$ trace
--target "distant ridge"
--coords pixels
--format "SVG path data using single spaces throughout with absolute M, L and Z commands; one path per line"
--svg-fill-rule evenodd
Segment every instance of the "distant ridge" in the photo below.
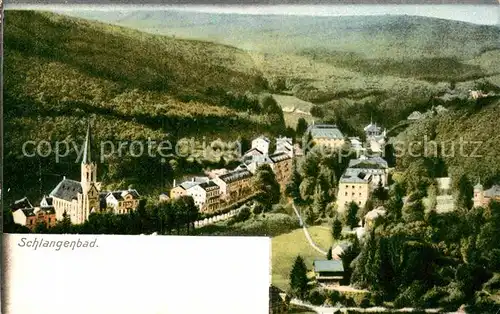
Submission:
M 322 49 L 353 52 L 373 58 L 386 57 L 401 59 L 428 57 L 455 57 L 468 60 L 486 50 L 500 49 L 500 26 L 478 25 L 465 22 L 420 16 L 398 15 L 364 16 L 298 16 L 260 15 L 225 13 L 186 12 L 161 10 L 153 11 L 138 10 L 129 12 L 95 11 L 67 12 L 82 17 L 129 27 L 156 34 L 175 35 L 179 37 L 206 40 L 227 44 L 247 50 L 266 52 L 295 52 L 307 49 Z

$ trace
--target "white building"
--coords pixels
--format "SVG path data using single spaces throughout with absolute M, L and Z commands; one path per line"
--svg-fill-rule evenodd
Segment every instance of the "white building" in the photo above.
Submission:
M 292 138 L 284 137 L 280 137 L 276 139 L 276 146 L 275 153 L 284 153 L 291 157 L 292 159 L 294 156 L 294 148 Z
M 379 157 L 371 157 L 361 156 L 360 158 L 351 160 L 350 159 L 348 168 L 345 173 L 349 175 L 356 173 L 360 171 L 372 175 L 372 179 L 371 183 L 375 189 L 378 185 L 380 181 L 385 188 L 388 184 L 388 178 L 389 170 L 387 162 L 383 158 Z
M 187 189 L 186 193 L 193 198 L 195 205 L 203 212 L 212 212 L 219 208 L 220 191 L 220 187 L 216 183 L 212 181 L 208 181 L 191 187 Z
M 138 192 L 134 189 L 127 190 L 123 190 L 111 191 L 107 193 L 104 197 L 104 201 L 107 209 L 112 209 L 114 214 L 124 214 L 129 213 L 137 208 L 139 200 L 139 196 Z
M 255 148 L 257 149 L 265 155 L 266 155 L 269 153 L 270 139 L 264 136 L 259 136 L 259 137 L 252 140 L 251 149 Z

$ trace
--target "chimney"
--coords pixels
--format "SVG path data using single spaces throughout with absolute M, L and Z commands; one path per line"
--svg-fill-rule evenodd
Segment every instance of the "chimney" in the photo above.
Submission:
M 192 180 L 192 182 L 195 182 L 195 177 L 193 177 Z
M 66 176 L 63 176 L 63 180 L 66 180 Z

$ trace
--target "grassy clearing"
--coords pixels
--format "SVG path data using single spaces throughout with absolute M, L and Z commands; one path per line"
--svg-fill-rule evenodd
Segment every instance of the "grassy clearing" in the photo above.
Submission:
M 312 264 L 315 259 L 324 259 L 325 257 L 311 247 L 304 235 L 302 229 L 296 229 L 289 233 L 277 236 L 272 239 L 272 283 L 281 289 L 286 290 L 288 289 L 289 279 L 289 274 L 296 257 L 300 255 L 303 257 L 307 267 L 312 269 Z M 332 243 L 331 237 L 328 231 L 318 226 L 315 226 L 308 229 L 313 239 L 317 245 L 326 250 Z

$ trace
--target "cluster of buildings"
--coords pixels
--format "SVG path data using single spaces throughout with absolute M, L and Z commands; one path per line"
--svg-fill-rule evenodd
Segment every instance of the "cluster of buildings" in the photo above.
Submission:
M 276 138 L 276 147 L 274 152 L 270 153 L 270 148 L 271 140 L 264 136 L 259 136 L 252 141 L 250 149 L 242 156 L 240 165 L 234 169 L 230 170 L 226 169 L 217 169 L 207 172 L 205 177 L 195 177 L 188 181 L 185 181 L 177 185 L 175 182 L 173 187 L 168 195 L 164 194 L 160 196 L 160 200 L 174 199 L 185 195 L 193 197 L 195 204 L 201 212 L 208 213 L 212 213 L 223 207 L 239 201 L 252 194 L 253 190 L 252 179 L 259 166 L 264 164 L 268 164 L 274 172 L 277 180 L 283 190 L 291 178 L 293 170 L 293 160 L 295 148 L 291 138 L 283 137 Z
M 344 212 L 348 204 L 352 202 L 356 203 L 359 207 L 363 207 L 366 203 L 372 191 L 380 185 L 383 187 L 388 187 L 388 180 L 389 170 L 388 163 L 378 154 L 373 154 L 369 157 L 366 156 L 364 150 L 360 150 L 360 154 L 358 158 L 349 161 L 348 167 L 340 178 L 338 186 L 337 205 L 338 212 Z M 385 132 L 374 124 L 370 123 L 365 129 L 367 141 L 373 149 L 375 146 L 377 153 L 383 153 L 385 142 Z M 371 149 L 372 153 L 375 150 Z
M 97 164 L 91 159 L 91 129 L 89 123 L 84 144 L 83 156 L 81 164 L 81 175 L 79 181 L 68 179 L 65 176 L 48 195 L 43 196 L 39 206 L 33 207 L 29 201 L 25 198 L 15 202 L 11 209 L 13 213 L 14 222 L 29 228 L 34 228 L 38 222 L 45 221 L 48 226 L 52 226 L 58 220 L 62 220 L 65 214 L 68 216 L 73 224 L 81 224 L 85 222 L 91 213 L 108 211 L 118 214 L 126 214 L 136 209 L 138 205 L 140 196 L 135 189 L 108 191 L 101 190 L 101 183 L 97 181 Z
M 333 149 L 339 149 L 347 145 L 355 151 L 358 156 L 366 154 L 382 156 L 384 152 L 386 141 L 386 135 L 387 131 L 379 126 L 375 123 L 372 122 L 364 128 L 366 139 L 365 143 L 358 137 L 346 137 L 336 125 L 326 124 L 313 124 L 308 127 L 307 131 L 311 138 L 312 144 Z M 303 143 L 306 145 L 310 143 Z

